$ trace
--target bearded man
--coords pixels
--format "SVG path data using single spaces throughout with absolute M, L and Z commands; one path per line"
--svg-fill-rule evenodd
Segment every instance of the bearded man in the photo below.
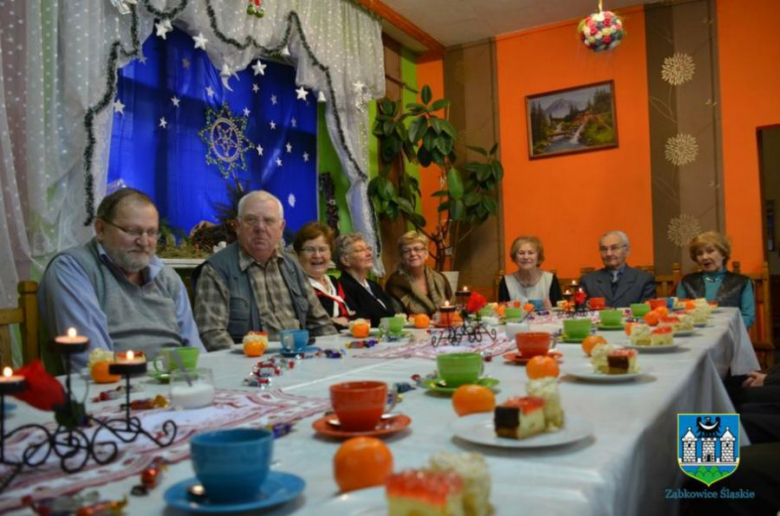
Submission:
M 38 297 L 41 316 L 50 335 L 64 335 L 71 326 L 90 339 L 90 348 L 72 360 L 76 366 L 86 365 L 90 349 L 101 349 L 112 351 L 142 351 L 150 358 L 166 347 L 190 346 L 205 351 L 196 327 L 186 289 L 179 275 L 155 255 L 159 231 L 159 214 L 152 199 L 142 192 L 131 188 L 122 188 L 105 197 L 98 208 L 94 227 L 96 236 L 87 244 L 64 251 L 51 260 L 41 282 Z

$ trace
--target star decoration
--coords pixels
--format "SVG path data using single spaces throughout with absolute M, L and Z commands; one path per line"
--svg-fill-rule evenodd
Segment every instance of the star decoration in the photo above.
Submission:
M 166 128 L 167 128 L 167 124 L 168 124 L 165 118 L 166 117 L 161 117 L 159 123 L 159 127 Z
M 263 152 L 264 150 L 261 145 L 258 144 L 256 147 L 256 149 L 258 153 L 259 156 L 263 156 Z
M 206 89 L 207 94 L 210 98 L 214 96 L 216 94 L 211 86 L 208 86 Z
M 296 199 L 294 195 L 295 194 L 290 193 L 287 200 L 290 207 L 294 208 L 295 207 Z
M 252 89 L 253 93 L 255 93 L 259 92 L 259 86 L 255 83 L 254 85 L 253 83 Z
M 283 164 L 281 159 L 277 157 L 276 162 L 277 167 L 281 167 L 282 165 Z
M 291 127 L 296 128 L 297 126 L 297 120 L 294 118 L 292 118 L 291 121 Z
M 147 58 L 142 54 L 137 58 L 140 63 L 145 65 L 147 61 Z
M 114 101 L 113 106 L 114 113 L 119 113 L 123 115 L 124 114 L 123 109 L 124 111 L 125 105 L 121 102 L 122 101 L 118 99 Z
M 306 152 L 304 152 L 303 155 L 304 162 L 308 162 L 309 160 L 309 154 Z
M 199 32 L 198 36 L 193 37 L 195 44 L 194 48 L 196 49 L 200 48 L 204 50 L 206 49 L 206 45 L 208 41 L 203 35 L 202 32 Z
M 271 121 L 269 125 L 271 130 L 275 130 L 276 128 L 276 123 L 273 121 Z
M 176 107 L 179 107 L 180 105 L 180 101 L 181 101 L 175 94 L 171 99 L 172 104 Z
M 353 91 L 358 94 L 362 93 L 363 89 L 365 88 L 365 84 L 361 81 L 356 81 L 358 82 L 353 83 Z
M 296 91 L 297 99 L 299 100 L 303 100 L 305 101 L 308 94 L 308 90 L 307 92 L 302 86 L 295 90 Z
M 169 19 L 164 19 L 163 21 L 155 24 L 156 30 L 156 36 L 160 37 L 165 40 L 167 39 L 167 33 L 173 30 L 171 23 Z
M 243 112 L 244 116 L 248 117 L 250 115 L 251 111 L 247 108 L 245 107 L 243 110 Z
M 268 65 L 264 64 L 258 59 L 254 65 L 252 67 L 255 76 L 260 75 L 265 75 L 265 69 Z
M 271 103 L 274 105 L 278 104 L 277 103 L 277 97 L 274 95 L 272 95 L 271 98 Z
M 245 133 L 248 120 L 244 117 L 234 115 L 227 103 L 224 101 L 220 109 L 207 108 L 206 117 L 206 124 L 199 133 L 201 139 L 207 147 L 206 160 L 208 164 L 217 166 L 225 179 L 229 178 L 237 169 L 247 170 L 246 155 L 248 151 L 256 149 L 253 143 L 248 140 Z
M 292 145 L 288 142 L 286 145 L 286 152 L 288 153 L 292 153 Z
M 191 63 L 187 58 L 183 58 L 182 60 L 182 64 L 183 68 L 188 69 L 190 68 Z

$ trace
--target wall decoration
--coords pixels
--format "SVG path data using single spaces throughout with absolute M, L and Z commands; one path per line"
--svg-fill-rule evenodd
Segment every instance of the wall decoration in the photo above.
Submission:
M 688 246 L 692 239 L 702 232 L 701 224 L 697 218 L 685 213 L 670 220 L 667 230 L 667 235 L 670 241 L 681 248 Z
M 624 37 L 623 23 L 622 18 L 610 11 L 603 11 L 603 1 L 599 0 L 598 8 L 598 12 L 594 13 L 580 21 L 578 28 L 578 33 L 581 40 L 584 45 L 595 52 L 608 51 L 613 49 L 618 46 Z
M 601 82 L 526 97 L 526 109 L 528 129 L 529 155 L 531 159 L 617 147 L 618 143 L 617 123 L 614 96 L 614 81 Z
M 698 146 L 695 136 L 684 133 L 680 133 L 675 136 L 668 138 L 665 147 L 665 156 L 668 161 L 677 166 L 680 166 L 692 163 L 696 160 L 698 153 Z
M 695 72 L 695 64 L 693 59 L 689 54 L 678 52 L 669 57 L 665 58 L 663 63 L 661 72 L 663 80 L 674 86 L 678 86 L 692 80 Z

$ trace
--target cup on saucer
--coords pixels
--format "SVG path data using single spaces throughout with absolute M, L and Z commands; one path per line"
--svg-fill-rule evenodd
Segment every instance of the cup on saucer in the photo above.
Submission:
M 516 334 L 516 344 L 521 357 L 524 359 L 540 355 L 545 355 L 548 353 L 552 334 L 543 332 L 529 332 L 527 333 L 520 333 Z
M 395 404 L 394 400 L 388 408 L 388 388 L 386 383 L 375 381 L 354 381 L 335 384 L 330 386 L 331 403 L 338 419 L 341 428 L 346 431 L 369 431 L 376 428 L 383 413 L 392 409 Z
M 607 310 L 602 310 L 600 313 L 600 322 L 602 326 L 607 326 L 616 327 L 622 325 L 623 314 L 622 310 L 612 309 Z
M 458 352 L 454 353 L 446 353 L 437 355 L 437 367 L 440 378 L 445 382 L 448 387 L 456 387 L 461 385 L 472 384 L 477 382 L 483 370 L 483 361 L 481 355 L 477 353 L 465 353 Z
M 308 344 L 309 338 L 309 332 L 305 329 L 289 329 L 287 330 L 283 330 L 279 332 L 281 344 L 284 351 L 290 353 L 303 353 Z
M 589 335 L 592 323 L 590 319 L 585 318 L 581 319 L 567 319 L 563 321 L 563 330 L 565 338 L 572 339 L 583 339 Z
M 185 369 L 193 369 L 197 367 L 200 350 L 192 347 L 177 347 L 175 348 L 164 348 L 159 351 L 153 362 L 153 366 L 156 371 L 160 373 L 169 373 L 179 367 L 179 362 L 171 355 L 175 353 L 178 355 Z

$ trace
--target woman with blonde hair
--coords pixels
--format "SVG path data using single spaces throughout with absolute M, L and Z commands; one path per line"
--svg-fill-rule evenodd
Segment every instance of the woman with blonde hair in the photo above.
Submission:
M 440 273 L 426 265 L 429 242 L 426 236 L 415 231 L 409 231 L 400 237 L 398 241 L 398 250 L 401 257 L 398 268 L 389 278 L 386 284 L 386 290 L 393 300 L 398 310 L 402 310 L 408 314 L 421 314 L 433 315 L 446 301 L 450 301 L 452 297 L 452 289 L 446 278 Z
M 530 299 L 542 299 L 546 309 L 550 308 L 563 298 L 559 282 L 557 278 L 553 273 L 541 270 L 540 266 L 544 260 L 544 250 L 541 240 L 534 236 L 521 236 L 515 239 L 511 247 L 511 258 L 518 268 L 516 272 L 503 277 L 499 286 L 499 302 L 518 301 L 525 303 Z
M 731 254 L 731 244 L 726 237 L 715 231 L 708 231 L 697 236 L 689 244 L 690 257 L 701 267 L 701 271 L 689 274 L 683 277 L 677 289 L 677 296 L 681 298 L 705 298 L 709 301 L 716 301 L 719 306 L 736 307 L 740 309 L 745 325 L 749 328 L 755 321 L 755 302 L 752 283 L 748 277 L 728 271 L 726 266 Z

